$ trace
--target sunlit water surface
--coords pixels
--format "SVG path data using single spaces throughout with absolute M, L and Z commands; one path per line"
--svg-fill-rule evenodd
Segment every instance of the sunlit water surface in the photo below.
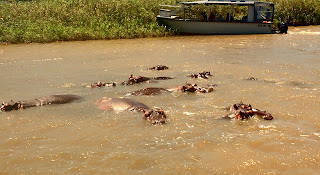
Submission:
M 125 40 L 70 42 L 43 44 L 0 45 L 0 101 L 25 100 L 55 94 L 73 94 L 85 97 L 81 101 L 62 105 L 50 105 L 22 110 L 0 113 L 0 174 L 167 174 L 320 174 L 320 109 L 320 26 L 290 28 L 288 35 L 186 36 Z M 195 83 L 201 86 L 209 84 L 217 84 L 214 92 L 205 94 L 165 93 L 159 95 L 127 97 L 144 103 L 151 107 L 161 107 L 167 113 L 168 124 L 152 126 L 142 119 L 141 114 L 129 112 L 120 113 L 100 111 L 94 103 L 103 97 L 124 97 L 127 92 L 148 87 L 172 87 L 186 82 Z M 225 120 L 220 118 L 229 113 L 223 108 L 241 101 L 252 104 L 256 108 L 266 110 L 274 116 L 274 120 L 268 121 L 256 117 L 245 121 Z M 156 83 L 121 86 L 120 82 L 127 80 L 130 74 L 152 77 L 159 76 L 171 76 L 175 79 L 160 81 Z M 106 82 L 115 81 L 118 85 L 113 88 L 86 88 L 85 86 L 99 81 Z M 209 70 L 214 75 L 206 80 L 192 79 L 186 75 Z M 151 71 L 146 69 L 159 64 L 167 65 L 170 69 L 163 71 Z M 245 81 L 250 77 L 256 77 L 260 81 Z

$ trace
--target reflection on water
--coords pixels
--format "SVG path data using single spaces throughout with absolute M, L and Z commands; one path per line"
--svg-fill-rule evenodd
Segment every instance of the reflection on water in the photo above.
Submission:
M 164 174 L 207 174 L 320 174 L 320 156 L 319 143 L 320 127 L 318 105 L 320 101 L 320 61 L 319 57 L 320 39 L 317 34 L 320 30 L 319 26 L 290 28 L 288 35 L 248 35 L 226 36 L 183 36 L 163 38 L 99 41 L 71 42 L 43 44 L 25 44 L 0 46 L 0 101 L 32 99 L 53 94 L 73 94 L 83 96 L 85 100 L 63 105 L 51 105 L 4 113 L 0 113 L 0 156 L 0 174 L 90 174 Z M 152 107 L 162 107 L 168 115 L 168 125 L 149 126 L 139 113 L 124 112 L 120 113 L 101 111 L 96 108 L 95 102 L 103 97 L 123 97 L 128 92 L 148 87 L 172 87 L 187 82 L 200 85 L 217 84 L 213 92 L 203 94 L 167 93 L 151 96 L 135 96 L 129 97 Z M 256 108 L 266 110 L 274 116 L 274 120 L 268 121 L 255 117 L 246 121 L 224 120 L 220 118 L 228 113 L 224 107 L 241 101 L 252 104 Z M 120 82 L 127 80 L 131 74 L 150 77 L 169 76 L 175 79 L 121 87 Z M 113 88 L 87 88 L 86 85 L 98 82 L 116 82 L 117 86 Z M 203 71 L 211 71 L 212 76 L 207 79 L 192 79 L 186 75 Z M 169 66 L 169 70 L 155 71 L 146 69 L 160 64 Z M 257 78 L 257 81 L 245 81 L 251 77 Z

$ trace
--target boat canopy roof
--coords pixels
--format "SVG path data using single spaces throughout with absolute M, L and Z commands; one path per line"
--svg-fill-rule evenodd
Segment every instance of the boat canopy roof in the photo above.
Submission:
M 204 0 L 200 1 L 184 2 L 180 2 L 180 4 L 187 5 L 219 5 L 232 5 L 243 6 L 254 5 L 256 3 L 264 3 L 271 4 L 273 3 L 265 2 L 256 2 L 253 0 Z

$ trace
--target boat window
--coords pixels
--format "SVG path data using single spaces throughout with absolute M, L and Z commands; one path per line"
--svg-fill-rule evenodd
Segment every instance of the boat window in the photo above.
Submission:
M 230 21 L 226 18 L 228 18 L 228 13 L 233 17 L 233 21 L 241 21 L 244 17 L 248 15 L 248 7 L 246 6 L 241 6 L 215 5 L 207 5 L 209 6 L 203 5 L 198 5 L 194 6 L 189 6 L 189 7 L 186 11 L 186 15 L 185 17 L 189 19 L 198 19 L 202 18 L 202 16 L 208 20 L 205 20 L 210 22 L 213 21 Z M 202 15 L 205 13 L 207 15 Z
M 258 3 L 255 5 L 256 13 L 256 18 L 258 22 L 265 21 L 272 21 L 273 19 L 273 15 L 274 9 L 272 8 L 274 8 L 273 4 L 262 3 Z

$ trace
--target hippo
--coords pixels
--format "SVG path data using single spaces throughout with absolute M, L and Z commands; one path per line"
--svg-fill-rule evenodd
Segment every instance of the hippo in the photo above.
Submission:
M 227 108 L 231 113 L 225 116 L 224 118 L 234 119 L 232 118 L 239 119 L 246 119 L 250 118 L 254 115 L 257 115 L 261 117 L 266 120 L 272 120 L 273 118 L 273 116 L 265 111 L 254 108 L 249 104 L 245 104 L 242 102 L 235 104 L 230 107 Z
M 126 96 L 133 95 L 137 96 L 142 95 L 155 95 L 159 94 L 163 92 L 169 92 L 168 90 L 164 88 L 153 87 L 150 87 L 142 89 L 127 93 Z
M 261 79 L 254 77 L 250 77 L 243 80 L 250 81 L 256 81 L 270 83 L 278 83 L 275 81 Z
M 259 79 L 254 77 L 250 77 L 243 80 L 250 81 L 254 81 L 268 83 L 273 83 L 279 85 L 286 85 L 295 87 L 300 88 L 312 88 L 312 84 L 310 83 L 295 81 L 279 81 L 273 80 Z
M 213 75 L 209 72 L 211 71 L 205 71 L 201 72 L 197 74 L 193 74 L 186 76 L 188 77 L 195 78 L 204 79 L 208 79 L 208 76 L 212 76 Z
M 246 80 L 258 81 L 259 79 L 254 77 L 250 77 L 245 79 Z
M 125 98 L 109 98 L 105 97 L 100 100 L 97 103 L 98 108 L 102 110 L 108 110 L 120 112 L 125 111 L 135 111 L 142 112 L 143 114 L 143 118 L 150 122 L 150 124 L 163 124 L 167 122 L 166 120 L 166 116 L 163 110 L 161 109 L 156 108 L 152 109 L 150 108 L 146 105 L 140 102 L 131 99 Z
M 82 97 L 75 95 L 51 95 L 49 96 L 41 97 L 36 99 L 23 101 L 16 101 L 18 102 L 11 101 L 7 103 L 5 102 L 3 102 L 0 108 L 1 111 L 7 111 L 23 109 L 33 107 L 41 106 L 51 104 L 62 104 L 69 103 L 73 101 L 81 99 Z
M 157 66 L 149 68 L 147 69 L 152 70 L 164 70 L 169 69 L 169 67 L 162 65 L 157 65 Z
M 133 95 L 137 96 L 142 95 L 156 95 L 165 92 L 183 92 L 202 93 L 206 93 L 211 92 L 215 89 L 212 88 L 217 85 L 207 85 L 207 87 L 198 87 L 197 84 L 193 84 L 187 83 L 186 84 L 177 86 L 176 87 L 166 88 L 154 87 L 150 87 L 142 89 L 127 93 L 126 96 Z
M 148 77 L 138 76 L 134 76 L 131 74 L 127 81 L 122 82 L 121 85 L 131 85 L 144 82 L 153 82 L 155 80 L 163 80 L 174 79 L 171 77 Z
M 212 88 L 217 85 L 208 85 L 207 83 L 207 87 L 200 87 L 196 84 L 191 84 L 187 82 L 186 83 L 186 84 L 181 85 L 177 86 L 179 87 L 167 88 L 168 91 L 175 92 L 188 92 L 205 93 L 211 92 L 215 89 Z
M 113 82 L 107 83 L 97 82 L 99 83 L 94 83 L 86 87 L 94 88 L 99 87 L 97 88 L 104 87 L 114 87 L 117 85 Z

